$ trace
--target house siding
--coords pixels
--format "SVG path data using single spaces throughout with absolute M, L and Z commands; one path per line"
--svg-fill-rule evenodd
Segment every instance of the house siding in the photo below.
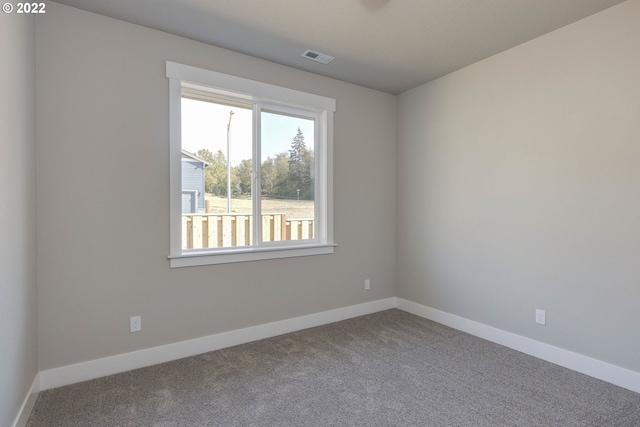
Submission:
M 190 160 L 183 158 L 182 163 L 182 179 L 183 201 L 183 213 L 191 213 L 196 212 L 199 208 L 204 209 L 204 192 L 205 188 L 204 177 L 204 167 L 203 163 L 194 160 Z M 185 212 L 184 195 L 186 191 L 193 191 L 197 191 L 196 196 L 197 203 L 194 211 L 188 212 L 190 211 Z

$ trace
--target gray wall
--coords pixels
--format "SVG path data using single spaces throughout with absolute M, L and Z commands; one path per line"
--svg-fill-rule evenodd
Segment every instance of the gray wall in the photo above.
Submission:
M 632 0 L 400 95 L 398 103 L 398 296 L 440 310 L 640 372 L 640 115 L 640 1 Z M 534 308 L 547 310 L 547 327 L 534 324 Z
M 37 374 L 37 343 L 36 256 L 36 197 L 35 146 L 35 20 L 32 16 L 1 13 L 0 18 L 0 56 L 2 63 L 0 67 L 0 128 L 2 133 L 0 139 L 0 347 L 0 426 L 11 426 Z
M 39 18 L 37 31 L 38 233 L 39 367 L 43 370 L 70 364 L 389 297 L 395 296 L 395 181 L 396 97 L 385 94 L 53 3 L 48 3 L 46 16 Z M 165 60 L 174 61 L 336 98 L 334 146 L 334 213 L 336 252 L 331 255 L 176 269 L 169 269 L 169 221 L 168 82 L 165 76 Z M 143 331 L 132 335 L 128 330 L 128 318 L 141 314 Z M 365 292 L 363 282 L 372 279 L 372 289 Z M 80 194 L 84 203 L 76 203 Z

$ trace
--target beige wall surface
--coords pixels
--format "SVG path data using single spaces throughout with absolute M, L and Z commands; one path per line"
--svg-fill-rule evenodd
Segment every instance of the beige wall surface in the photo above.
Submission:
M 389 297 L 395 295 L 395 119 L 396 97 L 153 30 L 52 3 L 37 23 L 38 203 L 39 351 L 42 370 Z M 334 145 L 334 236 L 338 246 L 334 254 L 318 256 L 176 269 L 169 269 L 169 128 L 168 83 L 164 69 L 168 60 L 336 98 Z M 142 333 L 129 333 L 129 316 L 142 315 Z M 364 291 L 364 279 L 372 280 L 372 290 Z
M 37 27 L 38 236 L 39 342 L 40 370 L 61 366 L 394 296 L 395 292 L 395 97 L 167 34 L 49 2 L 46 15 L 38 16 Z M 168 82 L 164 69 L 168 60 L 336 98 L 334 145 L 334 222 L 336 250 L 332 255 L 174 269 L 169 268 Z M 129 316 L 142 315 L 142 333 L 129 333 Z M 372 290 L 364 291 L 364 279 L 372 280 Z
M 11 426 L 37 374 L 37 335 L 36 264 L 36 241 L 35 106 L 35 20 L 32 16 L 1 13 L 0 18 L 0 130 L 0 242 L 0 426 Z
M 397 296 L 440 310 L 640 372 L 640 366 L 640 140 L 640 1 L 631 0 L 398 96 L 398 273 Z M 534 309 L 546 309 L 547 327 L 534 324 Z

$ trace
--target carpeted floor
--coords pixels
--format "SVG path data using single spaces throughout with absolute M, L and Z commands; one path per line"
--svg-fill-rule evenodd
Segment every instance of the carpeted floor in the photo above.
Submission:
M 567 427 L 640 426 L 640 395 L 401 311 L 395 309 L 141 369 L 41 392 L 26 427 L 84 426 L 297 426 L 558 426 Z

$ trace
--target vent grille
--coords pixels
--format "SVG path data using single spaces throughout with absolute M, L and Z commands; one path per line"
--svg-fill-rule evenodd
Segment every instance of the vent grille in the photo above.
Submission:
M 301 55 L 304 57 L 321 63 L 326 64 L 333 60 L 334 58 L 332 56 L 308 49 Z

